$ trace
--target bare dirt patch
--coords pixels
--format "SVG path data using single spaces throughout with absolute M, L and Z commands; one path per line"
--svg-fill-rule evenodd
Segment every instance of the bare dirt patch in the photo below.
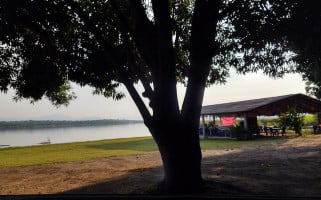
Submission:
M 267 145 L 230 149 L 204 150 L 203 155 L 202 169 L 204 178 L 210 181 L 204 192 L 207 194 L 241 194 L 264 195 L 321 196 L 321 136 L 317 136 L 312 138 L 298 138 L 286 140 L 282 143 L 274 143 Z M 146 192 L 161 179 L 163 174 L 159 152 L 138 155 L 98 159 L 81 162 L 54 164 L 40 166 L 22 167 L 6 169 L 0 169 L 0 194 L 55 194 L 59 193 L 70 194 L 141 194 Z

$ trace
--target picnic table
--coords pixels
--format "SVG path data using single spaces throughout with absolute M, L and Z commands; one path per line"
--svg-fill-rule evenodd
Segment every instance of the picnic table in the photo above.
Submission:
M 270 133 L 270 136 L 279 136 L 281 130 L 281 133 L 283 137 L 285 134 L 285 129 L 284 127 L 282 128 L 277 127 L 273 126 L 268 127 L 266 126 L 264 127 L 263 128 L 263 132 L 268 136 Z

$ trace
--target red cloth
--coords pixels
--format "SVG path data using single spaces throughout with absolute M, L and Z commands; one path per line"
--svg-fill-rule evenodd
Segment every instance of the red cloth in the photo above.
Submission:
M 236 117 L 222 117 L 222 125 L 225 126 L 232 126 L 234 123 L 236 119 Z

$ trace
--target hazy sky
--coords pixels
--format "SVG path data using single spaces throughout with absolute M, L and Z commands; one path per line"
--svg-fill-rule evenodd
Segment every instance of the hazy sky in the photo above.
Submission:
M 39 101 L 32 105 L 26 100 L 15 102 L 12 99 L 14 92 L 10 90 L 7 94 L 0 93 L 0 120 L 44 120 L 48 119 L 61 120 L 103 119 L 141 119 L 140 115 L 130 96 L 122 87 L 122 90 L 127 94 L 126 98 L 119 101 L 113 101 L 102 96 L 92 95 L 92 89 L 88 87 L 81 88 L 77 85 L 73 85 L 73 91 L 77 94 L 77 99 L 72 101 L 68 107 L 62 106 L 58 109 L 54 106 L 46 99 Z M 212 104 L 251 99 L 298 93 L 305 93 L 304 84 L 301 77 L 297 74 L 286 75 L 283 79 L 274 79 L 258 74 L 253 73 L 245 75 L 238 75 L 232 74 L 225 85 L 215 85 L 206 89 L 204 97 L 203 105 L 207 105 Z M 178 86 L 179 98 L 181 104 L 185 90 L 184 86 Z

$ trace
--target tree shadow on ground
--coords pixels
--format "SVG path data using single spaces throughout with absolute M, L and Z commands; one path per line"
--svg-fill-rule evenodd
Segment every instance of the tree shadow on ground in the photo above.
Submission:
M 154 167 L 156 168 L 141 169 L 133 170 L 129 171 L 126 175 L 122 176 L 96 184 L 78 188 L 64 192 L 64 194 L 139 194 L 143 193 L 149 189 L 149 187 L 161 180 L 163 172 L 161 167 Z
M 235 153 L 232 148 L 225 151 L 232 151 L 232 153 L 227 153 L 223 155 L 215 156 L 211 156 L 203 159 L 202 165 L 205 178 L 211 180 L 217 180 L 226 184 L 240 187 L 245 191 L 251 191 L 252 194 L 267 195 L 290 196 L 316 196 L 321 197 L 321 144 L 309 146 L 297 146 L 295 147 L 273 144 L 266 146 L 246 147 Z
M 286 197 L 287 196 L 298 196 L 321 197 L 321 144 L 306 146 L 290 146 L 274 144 L 260 146 L 246 147 L 239 149 L 224 149 L 225 153 L 212 156 L 204 157 L 202 163 L 202 168 L 204 179 L 206 180 L 204 190 L 200 195 L 218 196 L 221 195 L 274 195 Z M 159 183 L 163 175 L 163 171 L 161 166 L 153 168 L 131 170 L 124 176 L 87 186 L 66 191 L 63 194 L 157 194 L 157 183 Z

